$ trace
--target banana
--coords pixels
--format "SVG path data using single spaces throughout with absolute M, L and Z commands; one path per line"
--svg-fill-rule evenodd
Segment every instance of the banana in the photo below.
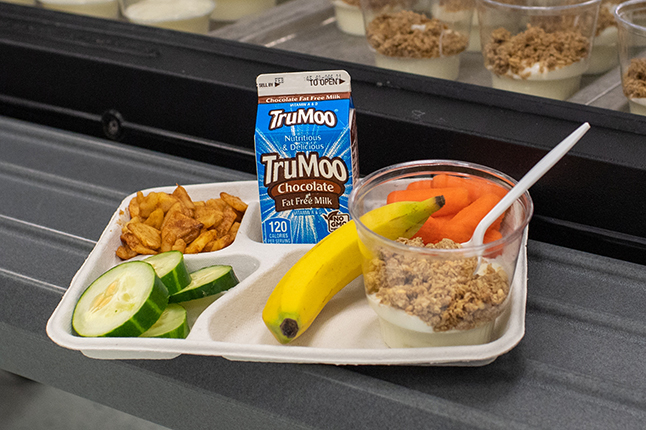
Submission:
M 307 330 L 316 317 L 331 298 L 353 280 L 361 274 L 362 259 L 355 222 L 351 220 L 321 240 L 296 262 L 277 284 L 267 301 L 262 314 L 263 319 L 266 325 L 279 342 L 285 344 L 291 342 Z M 399 202 L 386 205 L 370 211 L 361 217 L 362 223 L 378 234 L 393 240 L 402 237 L 410 237 L 416 233 L 429 216 L 444 205 L 444 196 L 439 196 L 420 202 Z

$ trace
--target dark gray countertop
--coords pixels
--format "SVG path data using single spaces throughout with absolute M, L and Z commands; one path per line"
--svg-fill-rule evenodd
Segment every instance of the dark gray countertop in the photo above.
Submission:
M 174 429 L 399 428 L 501 428 L 642 429 L 646 422 L 646 267 L 537 242 L 529 242 L 528 308 L 525 337 L 514 350 L 481 368 L 382 366 L 336 366 L 233 362 L 222 358 L 184 355 L 172 360 L 146 361 L 101 361 L 55 345 L 45 334 L 45 324 L 122 198 L 137 190 L 157 186 L 253 179 L 248 175 L 210 165 L 123 146 L 117 143 L 82 137 L 0 117 L 0 350 L 0 368 L 70 392 Z M 19 413 L 19 405 L 2 405 L 7 413 Z

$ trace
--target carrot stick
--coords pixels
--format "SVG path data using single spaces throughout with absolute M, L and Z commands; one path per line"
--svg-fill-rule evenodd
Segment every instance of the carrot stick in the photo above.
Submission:
M 502 234 L 499 230 L 490 228 L 485 233 L 483 242 L 485 243 L 489 243 L 502 238 Z
M 442 233 L 444 237 L 452 240 L 457 243 L 462 243 L 468 241 L 471 237 L 480 220 L 499 202 L 500 198 L 494 194 L 485 194 L 459 212 L 448 222 L 444 225 Z
M 422 201 L 436 196 L 443 195 L 445 199 L 445 204 L 441 209 L 433 213 L 433 217 L 450 215 L 455 214 L 470 204 L 469 195 L 468 191 L 463 188 L 426 188 L 422 189 L 415 189 L 395 190 L 388 194 L 387 199 L 387 203 L 391 203 L 401 201 Z
M 410 183 L 407 187 L 407 189 L 411 190 L 420 189 L 425 189 L 432 188 L 432 179 L 427 179 L 425 180 L 420 180 L 413 182 Z
M 450 222 L 451 216 L 444 217 L 429 217 L 420 229 L 412 238 L 418 237 L 422 238 L 425 244 L 432 243 L 436 243 L 440 241 L 444 238 L 443 233 L 444 227 L 449 220 Z
M 485 194 L 495 194 L 502 198 L 508 192 L 505 188 L 486 179 L 472 176 L 468 177 L 455 176 L 446 174 L 440 174 L 433 177 L 432 184 L 434 188 L 460 187 L 468 190 L 471 200 L 474 201 L 481 196 Z

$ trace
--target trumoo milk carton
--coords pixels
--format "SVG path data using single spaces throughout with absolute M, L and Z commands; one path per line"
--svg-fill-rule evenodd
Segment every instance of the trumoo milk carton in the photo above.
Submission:
M 260 200 L 262 235 L 264 243 L 316 243 L 349 220 L 348 197 L 358 176 L 358 168 L 355 115 L 351 92 L 350 76 L 345 70 L 265 74 L 257 77 L 258 103 L 255 133 L 255 145 L 257 172 Z

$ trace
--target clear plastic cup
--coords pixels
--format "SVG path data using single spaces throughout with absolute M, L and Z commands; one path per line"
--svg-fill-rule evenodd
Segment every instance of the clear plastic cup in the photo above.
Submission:
M 5 2 L 17 4 L 26 5 L 34 5 L 36 4 L 36 0 L 0 0 L 0 1 Z
M 619 32 L 619 57 L 623 91 L 628 100 L 630 112 L 635 114 L 646 115 L 646 1 L 631 1 L 621 4 L 615 11 Z
M 206 34 L 209 29 L 210 16 L 216 5 L 215 1 L 211 0 L 119 0 L 122 14 L 129 21 L 138 24 L 200 34 Z
M 361 0 L 366 35 L 369 46 L 375 55 L 375 63 L 378 67 L 450 80 L 458 79 L 460 64 L 460 54 L 468 48 L 473 12 L 473 0 L 426 0 L 422 1 L 404 0 Z
M 64 12 L 110 19 L 115 19 L 119 18 L 119 5 L 117 0 L 39 0 L 40 5 L 44 8 Z
M 459 182 L 463 187 L 483 187 L 495 184 L 509 190 L 517 181 L 493 169 L 471 163 L 441 160 L 426 160 L 399 164 L 381 169 L 364 178 L 351 193 L 349 204 L 351 216 L 356 223 L 363 260 L 362 269 L 368 302 L 378 315 L 384 341 L 391 348 L 485 344 L 492 340 L 496 318 L 509 306 L 512 284 L 525 231 L 533 212 L 533 204 L 528 191 L 516 201 L 505 214 L 500 225 L 500 238 L 482 245 L 459 248 L 429 248 L 386 238 L 369 229 L 360 219 L 364 214 L 385 204 L 389 192 L 407 188 L 411 183 L 423 180 L 450 180 Z M 477 274 L 473 274 L 479 257 L 482 256 Z
M 336 22 L 338 29 L 344 33 L 357 36 L 365 36 L 365 30 L 362 12 L 359 0 L 331 0 L 332 5 L 334 6 Z
M 277 5 L 277 0 L 216 0 L 216 6 L 211 16 L 214 21 L 235 21 L 244 17 L 247 16 L 261 13 L 274 7 Z
M 600 0 L 514 0 L 507 3 L 490 0 L 478 0 L 477 7 L 478 18 L 480 25 L 482 51 L 485 67 L 491 72 L 493 88 L 561 100 L 567 99 L 579 90 L 582 75 L 587 71 L 595 32 Z
M 590 75 L 594 75 L 604 73 L 614 68 L 619 64 L 618 55 L 618 29 L 614 15 L 614 11 L 622 0 L 602 0 L 600 7 L 592 50 L 588 69 L 585 74 Z

